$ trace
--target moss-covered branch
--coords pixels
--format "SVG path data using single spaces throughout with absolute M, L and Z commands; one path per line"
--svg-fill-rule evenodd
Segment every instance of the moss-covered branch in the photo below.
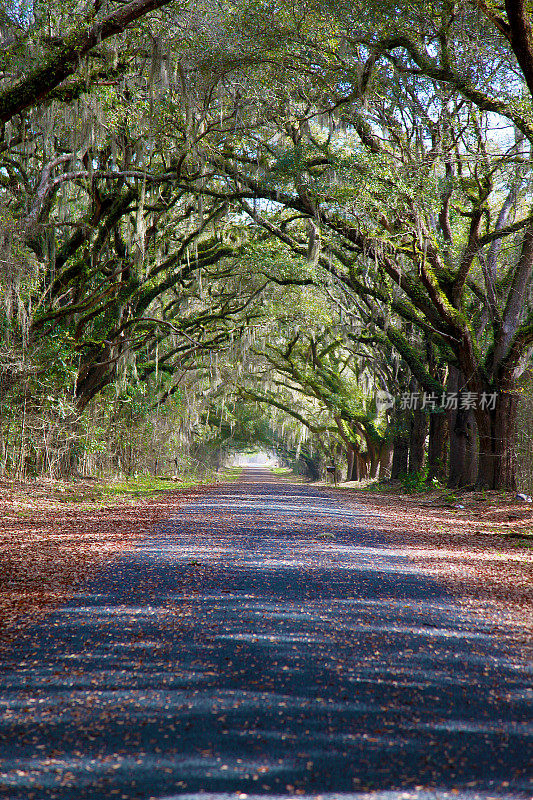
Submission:
M 19 80 L 12 86 L 0 93 L 0 121 L 5 122 L 26 109 L 35 105 L 45 98 L 66 79 L 78 70 L 82 57 L 103 41 L 121 32 L 134 21 L 156 9 L 168 4 L 171 0 L 133 0 L 98 21 L 86 27 L 80 31 L 75 29 L 68 32 L 54 47 L 54 51 L 49 57 Z

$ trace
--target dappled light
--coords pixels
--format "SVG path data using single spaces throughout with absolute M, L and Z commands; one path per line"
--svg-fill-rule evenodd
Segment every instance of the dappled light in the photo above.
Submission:
M 277 483 L 265 471 L 263 483 L 245 482 L 190 501 L 78 594 L 7 654 L 2 675 L 3 734 L 9 745 L 2 758 L 2 780 L 14 799 L 42 785 L 54 798 L 120 796 L 164 798 L 248 797 L 275 798 L 456 798 L 523 798 L 529 793 L 528 748 L 531 737 L 531 667 L 505 628 L 478 603 L 463 604 L 460 590 L 447 585 L 438 569 L 421 567 L 418 550 L 384 544 L 364 508 L 299 484 Z M 54 755 L 43 755 L 54 740 Z

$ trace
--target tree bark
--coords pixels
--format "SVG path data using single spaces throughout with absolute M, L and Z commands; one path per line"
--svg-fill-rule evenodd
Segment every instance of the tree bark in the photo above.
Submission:
M 522 0 L 505 0 L 505 7 L 509 24 L 503 28 L 498 26 L 509 40 L 523 73 L 532 97 L 533 95 L 533 32 L 530 20 L 531 13 L 529 4 Z
M 360 480 L 368 479 L 369 475 L 369 458 L 368 454 L 364 453 L 365 454 L 359 453 L 357 455 L 359 481 Z
M 449 437 L 448 488 L 459 489 L 474 485 L 476 478 L 476 464 L 477 460 L 476 443 L 476 428 L 473 409 L 462 408 L 461 389 L 464 385 L 464 381 L 462 373 L 454 367 L 450 367 L 450 371 L 447 388 L 449 393 L 458 393 L 458 409 L 451 410 L 448 417 Z
M 301 454 L 300 459 L 303 463 L 305 467 L 305 471 L 310 479 L 314 481 L 319 480 L 320 476 L 320 466 L 316 459 L 312 457 Z
M 369 475 L 368 477 L 372 480 L 376 479 L 378 475 L 380 463 L 380 454 L 379 449 L 369 436 L 367 439 L 367 450 L 369 458 Z
M 425 452 L 425 443 L 428 431 L 428 414 L 423 410 L 415 409 L 412 414 L 410 435 L 409 442 L 409 461 L 408 470 L 410 474 L 418 473 L 423 469 Z
M 393 430 L 393 446 L 391 470 L 391 480 L 397 480 L 406 475 L 408 468 L 409 440 L 409 422 L 408 418 L 409 412 L 395 404 L 393 411 L 392 432 Z
M 362 480 L 361 469 L 361 460 L 360 455 L 358 451 L 354 451 L 354 462 L 352 472 L 352 480 L 357 481 Z
M 456 410 L 450 413 L 449 427 L 450 429 L 450 444 L 448 470 L 448 480 L 447 484 L 450 489 L 462 488 L 464 484 L 464 475 L 466 459 L 466 439 L 467 435 L 464 420 L 464 416 L 459 414 Z
M 356 460 L 355 458 L 354 447 L 346 447 L 347 463 L 347 473 L 346 480 L 349 481 L 353 480 L 353 474 L 354 464 Z
M 428 457 L 428 473 L 427 480 L 431 481 L 434 477 L 440 481 L 446 481 L 447 465 L 448 437 L 448 420 L 445 413 L 433 413 L 430 415 L 429 430 Z
M 479 466 L 477 482 L 478 486 L 489 489 L 500 490 L 517 491 L 517 461 L 516 450 L 517 428 L 517 413 L 518 399 L 516 393 L 507 390 L 497 396 L 496 406 L 494 410 L 486 410 L 478 409 L 477 414 L 479 434 Z
M 379 472 L 379 478 L 382 479 L 389 477 L 391 470 L 393 455 L 393 444 L 390 442 L 383 442 L 380 453 Z
M 404 434 L 397 434 L 394 440 L 393 447 L 393 454 L 391 472 L 391 479 L 396 480 L 407 473 L 408 466 L 409 440 Z

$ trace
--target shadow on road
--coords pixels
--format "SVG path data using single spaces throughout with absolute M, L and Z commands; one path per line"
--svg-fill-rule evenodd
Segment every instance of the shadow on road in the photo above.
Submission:
M 381 544 L 379 534 L 364 529 L 360 515 L 327 492 L 250 473 L 237 485 L 227 486 L 183 507 L 129 556 L 109 569 L 6 654 L 0 677 L 2 711 L 0 779 L 9 798 L 254 798 L 454 798 L 531 798 L 532 673 L 519 647 L 474 612 L 465 610 L 439 582 L 424 575 L 401 551 Z

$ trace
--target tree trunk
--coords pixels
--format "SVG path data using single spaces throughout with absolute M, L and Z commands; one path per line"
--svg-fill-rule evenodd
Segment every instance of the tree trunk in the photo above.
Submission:
M 407 474 L 408 468 L 409 442 L 409 428 L 408 411 L 395 405 L 393 413 L 393 429 L 394 433 L 392 462 L 391 469 L 391 480 L 397 480 Z
M 476 471 L 476 440 L 474 415 L 472 409 L 462 408 L 462 391 L 465 385 L 463 374 L 456 368 L 450 365 L 447 387 L 448 395 L 457 394 L 457 408 L 448 411 L 449 450 L 448 473 L 447 485 L 451 489 L 459 489 L 474 485 Z
M 411 429 L 409 443 L 409 473 L 413 474 L 421 471 L 424 465 L 425 447 L 425 442 L 428 430 L 428 415 L 424 410 L 415 409 L 412 416 Z
M 396 480 L 407 474 L 409 449 L 409 439 L 402 433 L 395 435 L 393 446 L 393 452 L 391 472 L 391 479 Z
M 367 449 L 369 457 L 369 477 L 372 481 L 377 478 L 380 464 L 380 456 L 379 449 L 373 441 L 372 442 L 369 436 L 367 439 Z
M 389 477 L 393 458 L 393 444 L 390 442 L 383 442 L 380 452 L 379 473 L 379 478 L 382 479 Z
M 471 410 L 467 419 L 468 431 L 465 470 L 464 477 L 466 486 L 475 486 L 478 473 L 478 456 L 479 448 L 478 444 L 477 425 L 474 411 Z
M 305 467 L 305 471 L 311 480 L 316 481 L 321 477 L 320 472 L 320 466 L 316 459 L 312 457 L 301 454 L 299 459 L 304 462 Z
M 349 481 L 353 480 L 353 472 L 355 460 L 355 455 L 353 447 L 346 447 L 347 465 L 347 471 L 346 480 Z
M 476 441 L 475 422 L 472 410 L 459 409 L 450 413 L 449 423 L 450 439 L 448 483 L 449 488 L 458 489 L 471 486 L 475 483 L 476 469 Z
M 354 461 L 352 473 L 352 480 L 357 481 L 362 480 L 361 469 L 361 461 L 359 452 L 356 450 L 354 450 Z
M 518 399 L 515 392 L 507 390 L 497 394 L 495 409 L 491 410 L 478 408 L 476 415 L 478 423 L 479 437 L 479 465 L 477 483 L 480 487 L 497 490 L 517 491 L 517 463 L 516 450 L 517 428 L 517 413 Z
M 448 443 L 448 420 L 445 413 L 432 413 L 430 416 L 428 452 L 428 473 L 427 480 L 430 481 L 435 478 L 442 482 L 446 480 L 447 457 Z
M 369 477 L 369 457 L 367 453 L 362 454 L 358 453 L 357 457 L 358 463 L 358 468 L 359 480 L 366 479 Z

